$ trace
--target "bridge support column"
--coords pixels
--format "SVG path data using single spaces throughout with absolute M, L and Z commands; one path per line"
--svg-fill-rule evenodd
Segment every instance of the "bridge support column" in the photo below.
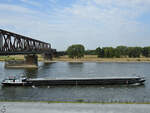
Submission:
M 53 56 L 52 53 L 45 53 L 43 54 L 44 62 L 51 62 Z
M 24 56 L 25 60 L 25 64 L 29 65 L 33 65 L 38 66 L 38 56 L 36 55 L 26 55 Z
M 13 60 L 5 61 L 5 67 L 8 68 L 38 68 L 38 56 L 36 55 L 27 55 L 25 56 L 24 57 L 24 61 L 19 61 Z

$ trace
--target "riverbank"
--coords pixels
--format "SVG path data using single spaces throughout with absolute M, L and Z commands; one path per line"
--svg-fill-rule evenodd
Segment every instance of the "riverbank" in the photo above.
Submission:
M 0 102 L 0 109 L 1 113 L 3 111 L 7 113 L 26 113 L 24 112 L 33 113 L 50 113 L 48 112 L 57 113 L 92 113 L 148 113 L 150 110 L 149 104 L 96 104 L 88 103 L 90 104 L 82 103 L 51 103 L 33 102 Z
M 69 56 L 61 56 L 58 58 L 53 58 L 53 60 L 49 62 L 150 62 L 150 58 L 143 58 L 145 57 L 139 58 L 97 58 L 97 56 L 95 55 L 85 55 L 84 58 L 78 59 L 72 59 L 67 57 Z M 11 60 L 24 60 L 24 56 L 22 55 L 16 55 L 14 56 L 8 56 L 10 57 L 6 56 L 2 56 L 0 57 L 0 61 Z M 38 55 L 38 61 L 44 61 L 44 60 L 41 55 Z
M 97 58 L 97 56 L 95 55 L 85 55 L 85 57 L 80 59 L 72 59 L 67 57 L 69 56 L 62 56 L 59 58 L 55 58 L 52 60 L 58 62 L 56 61 L 70 62 L 150 62 L 150 58 Z
M 24 59 L 24 55 L 13 55 L 9 56 L 0 56 L 0 61 L 14 60 L 19 60 L 23 61 Z M 38 55 L 38 59 L 39 61 L 43 61 L 43 59 L 41 55 Z

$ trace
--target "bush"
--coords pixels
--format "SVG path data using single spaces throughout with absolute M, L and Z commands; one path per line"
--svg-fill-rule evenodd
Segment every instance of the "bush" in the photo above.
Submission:
M 86 50 L 85 53 L 85 55 L 97 55 L 96 50 Z

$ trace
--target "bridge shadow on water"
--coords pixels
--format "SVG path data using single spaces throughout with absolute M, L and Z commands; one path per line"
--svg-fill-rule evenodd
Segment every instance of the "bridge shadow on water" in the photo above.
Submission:
M 41 77 L 40 73 L 41 74 L 42 71 L 44 75 L 44 73 L 45 71 L 51 68 L 51 66 L 55 63 L 48 63 L 40 62 L 40 66 L 36 69 L 33 68 L 29 69 L 31 68 L 27 69 L 29 68 L 23 70 L 25 71 L 23 72 L 26 77 L 29 78 L 34 78 Z
M 23 74 L 28 78 L 36 78 L 37 77 L 38 69 L 24 69 L 24 70 Z

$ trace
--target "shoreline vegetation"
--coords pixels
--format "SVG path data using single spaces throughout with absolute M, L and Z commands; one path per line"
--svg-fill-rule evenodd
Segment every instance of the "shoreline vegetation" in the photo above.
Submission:
M 42 56 L 43 55 L 38 54 L 38 61 L 47 62 L 47 63 L 50 62 L 150 62 L 150 46 L 144 47 L 135 47 L 119 46 L 115 47 L 117 48 L 109 47 L 99 47 L 94 50 L 85 50 L 85 48 L 83 45 L 79 44 L 75 44 L 70 46 L 69 46 L 67 50 L 65 51 L 59 51 L 55 53 L 54 54 L 55 57 L 51 60 L 44 60 Z M 13 55 L 11 56 L 0 56 L 0 61 L 11 61 L 11 60 L 15 61 L 19 61 L 19 60 L 23 61 L 24 59 L 24 55 Z
M 98 58 L 97 55 L 85 55 L 84 57 L 80 58 L 77 59 L 76 57 L 75 59 L 69 58 L 66 54 L 65 56 L 61 56 L 57 58 L 53 58 L 53 60 L 51 61 L 45 61 L 46 62 L 150 62 L 150 58 L 145 57 L 135 58 Z M 0 56 L 0 61 L 17 60 L 15 61 L 20 60 L 24 60 L 24 56 L 22 55 L 14 55 L 12 56 Z M 43 59 L 41 55 L 38 55 L 38 61 L 44 61 L 44 59 Z

